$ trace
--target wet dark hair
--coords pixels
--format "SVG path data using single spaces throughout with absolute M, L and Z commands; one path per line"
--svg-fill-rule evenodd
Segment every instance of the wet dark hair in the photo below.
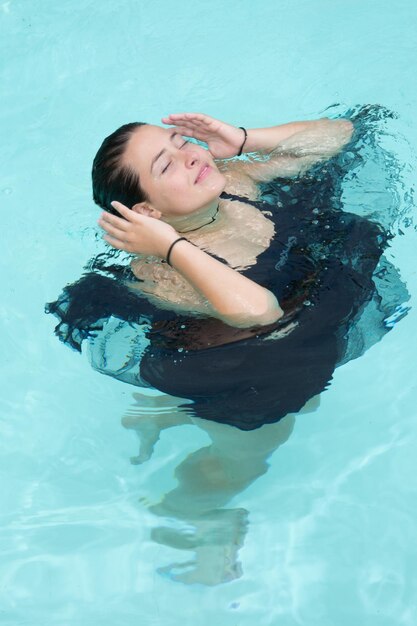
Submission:
M 128 142 L 135 131 L 147 123 L 133 122 L 122 126 L 104 139 L 93 161 L 92 175 L 93 198 L 95 203 L 105 210 L 113 214 L 119 215 L 113 208 L 110 203 L 116 200 L 130 208 L 137 203 L 150 200 L 141 186 L 139 174 L 121 161 Z

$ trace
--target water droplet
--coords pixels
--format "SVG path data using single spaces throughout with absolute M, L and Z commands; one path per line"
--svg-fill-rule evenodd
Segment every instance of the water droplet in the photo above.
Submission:
M 7 187 L 2 190 L 5 195 L 10 195 L 12 192 L 13 191 L 12 188 Z
M 315 225 L 316 225 L 320 222 L 319 221 L 315 219 L 316 220 L 312 220 L 312 224 Z
M 311 305 L 311 301 L 309 300 L 305 300 L 303 304 L 306 306 L 310 306 Z

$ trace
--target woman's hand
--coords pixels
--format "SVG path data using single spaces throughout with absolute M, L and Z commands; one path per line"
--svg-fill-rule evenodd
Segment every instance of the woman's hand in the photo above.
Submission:
M 241 129 L 212 118 L 207 115 L 198 113 L 182 113 L 178 114 L 172 114 L 162 119 L 163 124 L 174 125 L 179 134 L 199 140 L 207 143 L 210 152 L 214 158 L 229 158 L 236 156 L 245 138 L 244 132 Z
M 265 326 L 278 320 L 284 314 L 273 293 L 208 254 L 187 240 L 183 240 L 180 245 L 175 246 L 171 257 L 172 267 L 187 280 L 192 287 L 207 300 L 213 315 L 227 324 L 241 328 L 251 327 L 256 325 Z M 140 253 L 166 258 L 169 247 L 178 238 L 178 234 L 173 227 L 155 218 L 136 213 L 118 202 L 112 202 L 112 205 L 125 219 L 104 212 L 99 221 L 100 226 L 108 233 L 104 238 L 114 247 L 132 253 Z
M 103 238 L 113 247 L 130 253 L 157 256 L 165 259 L 170 245 L 179 235 L 172 226 L 158 219 L 140 214 L 128 208 L 119 202 L 115 201 L 111 204 L 125 219 L 103 212 L 98 223 L 107 233 Z

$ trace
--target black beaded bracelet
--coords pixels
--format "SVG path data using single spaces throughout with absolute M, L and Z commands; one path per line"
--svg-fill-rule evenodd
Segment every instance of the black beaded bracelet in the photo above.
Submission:
M 180 237 L 174 241 L 170 246 L 167 254 L 166 261 L 171 267 L 170 258 L 171 252 L 173 248 L 176 243 L 182 240 L 184 240 L 188 241 L 188 239 L 184 237 Z
M 241 156 L 244 145 L 247 139 L 247 132 L 245 128 L 243 127 L 238 127 L 243 130 L 244 134 L 245 135 L 244 140 L 241 146 L 239 151 L 236 156 Z

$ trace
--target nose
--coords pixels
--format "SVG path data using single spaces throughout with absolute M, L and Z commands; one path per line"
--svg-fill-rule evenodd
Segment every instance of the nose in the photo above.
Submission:
M 200 160 L 198 155 L 197 152 L 193 151 L 189 151 L 186 153 L 185 160 L 185 164 L 187 168 L 191 169 L 197 166 L 198 166 Z

